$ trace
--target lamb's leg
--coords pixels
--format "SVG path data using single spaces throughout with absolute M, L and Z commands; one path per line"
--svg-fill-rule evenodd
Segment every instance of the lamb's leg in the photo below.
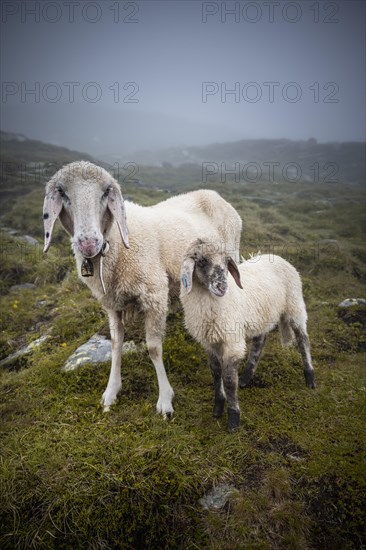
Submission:
M 112 310 L 107 310 L 108 315 L 112 345 L 112 360 L 111 369 L 107 386 L 102 396 L 101 403 L 104 407 L 104 412 L 107 412 L 112 404 L 116 402 L 117 396 L 122 386 L 121 377 L 121 360 L 124 332 L 124 327 L 122 320 L 121 312 L 117 312 Z
M 301 354 L 304 368 L 304 373 L 306 384 L 309 387 L 314 389 L 316 387 L 315 382 L 313 365 L 312 364 L 310 348 L 310 343 L 308 335 L 305 327 L 301 327 L 297 325 L 293 322 L 291 322 L 291 326 L 295 334 L 296 339 L 299 350 Z
M 174 392 L 168 380 L 163 362 L 162 353 L 162 340 L 165 329 L 165 316 L 157 317 L 156 312 L 146 312 L 145 326 L 146 332 L 146 341 L 149 354 L 155 368 L 157 376 L 159 389 L 159 398 L 156 407 L 158 413 L 162 413 L 165 419 L 166 416 L 170 417 L 174 411 L 172 404 L 172 400 L 174 396 Z
M 224 356 L 222 374 L 223 383 L 228 405 L 228 430 L 233 431 L 239 427 L 240 423 L 240 411 L 238 399 L 238 370 L 240 362 L 238 359 L 231 358 L 225 359 Z
M 215 401 L 214 399 L 213 415 L 216 419 L 223 415 L 226 398 L 223 385 L 222 374 L 222 370 L 220 361 L 216 355 L 209 350 L 207 350 L 208 353 L 209 363 L 214 383 Z
M 257 367 L 266 339 L 266 334 L 261 335 L 253 338 L 250 353 L 243 372 L 240 377 L 239 382 L 239 386 L 242 388 L 246 387 L 249 383 Z

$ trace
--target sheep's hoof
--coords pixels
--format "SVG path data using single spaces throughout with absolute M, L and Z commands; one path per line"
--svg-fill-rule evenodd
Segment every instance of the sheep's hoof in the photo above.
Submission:
M 171 419 L 173 415 L 174 411 L 172 404 L 172 400 L 174 396 L 174 393 L 172 389 L 170 393 L 168 400 L 167 398 L 163 399 L 160 395 L 156 405 L 156 409 L 158 414 L 162 414 L 163 418 L 166 419 Z
M 235 430 L 239 429 L 240 423 L 240 411 L 235 409 L 228 408 L 228 425 L 227 423 L 228 431 L 230 432 L 237 431 Z
M 239 386 L 240 388 L 244 388 L 248 386 L 252 378 L 253 374 L 254 373 L 250 370 L 244 370 L 239 379 Z
M 213 411 L 213 417 L 215 418 L 219 418 L 223 416 L 224 412 L 225 403 L 225 399 L 221 399 L 223 400 L 216 400 L 214 404 Z
M 116 403 L 119 391 L 121 390 L 121 386 L 118 386 L 120 387 L 109 389 L 107 388 L 104 392 L 101 399 L 100 403 L 103 407 L 104 412 L 108 412 L 109 411 L 111 406 Z
M 312 371 L 304 371 L 304 374 L 307 387 L 312 388 L 310 389 L 315 389 L 316 387 L 314 375 L 314 372 Z

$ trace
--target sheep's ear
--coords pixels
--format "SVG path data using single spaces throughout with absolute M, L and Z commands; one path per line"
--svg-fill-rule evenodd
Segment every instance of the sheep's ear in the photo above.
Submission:
M 241 282 L 240 277 L 240 273 L 237 266 L 235 262 L 232 258 L 229 258 L 228 263 L 228 269 L 229 271 L 233 277 L 238 287 L 242 289 L 243 288 Z
M 51 242 L 52 234 L 55 222 L 59 215 L 62 209 L 63 204 L 61 195 L 59 193 L 55 188 L 45 193 L 46 195 L 44 201 L 43 211 L 43 215 L 45 238 L 44 247 L 43 252 L 47 252 L 50 246 Z
M 188 293 L 190 293 L 192 289 L 192 277 L 195 265 L 193 258 L 186 258 L 183 262 L 181 272 L 181 280 L 183 285 L 187 292 Z
M 65 208 L 62 208 L 61 212 L 60 213 L 59 218 L 62 224 L 68 233 L 72 236 L 74 235 L 74 226 L 73 221 L 68 212 Z
M 121 237 L 125 247 L 129 248 L 128 232 L 126 216 L 126 212 L 123 198 L 121 193 L 119 189 L 116 185 L 113 185 L 109 192 L 108 199 L 108 207 L 110 211 L 114 217 L 117 223 Z

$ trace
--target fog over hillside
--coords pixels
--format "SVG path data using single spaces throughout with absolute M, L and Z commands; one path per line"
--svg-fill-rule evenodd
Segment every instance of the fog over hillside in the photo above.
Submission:
M 2 130 L 24 134 L 35 139 L 87 152 L 97 157 L 116 161 L 142 149 L 155 151 L 163 148 L 197 146 L 250 139 L 279 139 L 306 140 L 314 138 L 321 142 L 365 141 L 365 26 L 365 3 L 356 1 L 322 2 L 189 2 L 183 1 L 89 2 L 82 0 L 71 7 L 69 2 L 5 2 L 2 9 L 1 30 L 2 64 L 2 97 L 1 108 Z
M 358 184 L 365 188 L 365 143 L 355 142 L 319 144 L 314 138 L 306 141 L 276 140 L 243 140 L 235 142 L 218 143 L 200 147 L 179 147 L 150 151 L 137 151 L 129 157 L 119 159 L 94 157 L 86 153 L 30 139 L 22 134 L 8 133 L 0 131 L 0 143 L 2 155 L 2 171 L 0 183 L 0 200 L 10 200 L 43 186 L 50 176 L 67 163 L 80 159 L 89 160 L 107 169 L 122 185 L 131 184 L 135 187 L 151 188 L 173 192 L 185 191 L 190 185 L 206 187 L 220 183 L 240 184 L 273 183 L 285 183 L 296 184 L 310 183 L 314 186 L 348 184 Z M 1 205 L 0 213 L 7 208 L 5 203 Z

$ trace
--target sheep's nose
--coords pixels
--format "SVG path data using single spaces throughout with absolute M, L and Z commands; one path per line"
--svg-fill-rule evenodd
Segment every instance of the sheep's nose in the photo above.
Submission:
M 217 285 L 218 290 L 224 294 L 227 290 L 227 284 L 222 283 Z
M 88 237 L 84 238 L 79 238 L 78 241 L 77 245 L 78 249 L 84 257 L 89 258 L 91 258 L 95 256 L 99 253 L 100 249 L 100 240 L 97 238 L 93 238 Z
M 227 284 L 222 283 L 218 283 L 216 284 L 210 285 L 209 290 L 210 288 L 211 292 L 217 296 L 221 297 L 225 295 L 227 290 Z

